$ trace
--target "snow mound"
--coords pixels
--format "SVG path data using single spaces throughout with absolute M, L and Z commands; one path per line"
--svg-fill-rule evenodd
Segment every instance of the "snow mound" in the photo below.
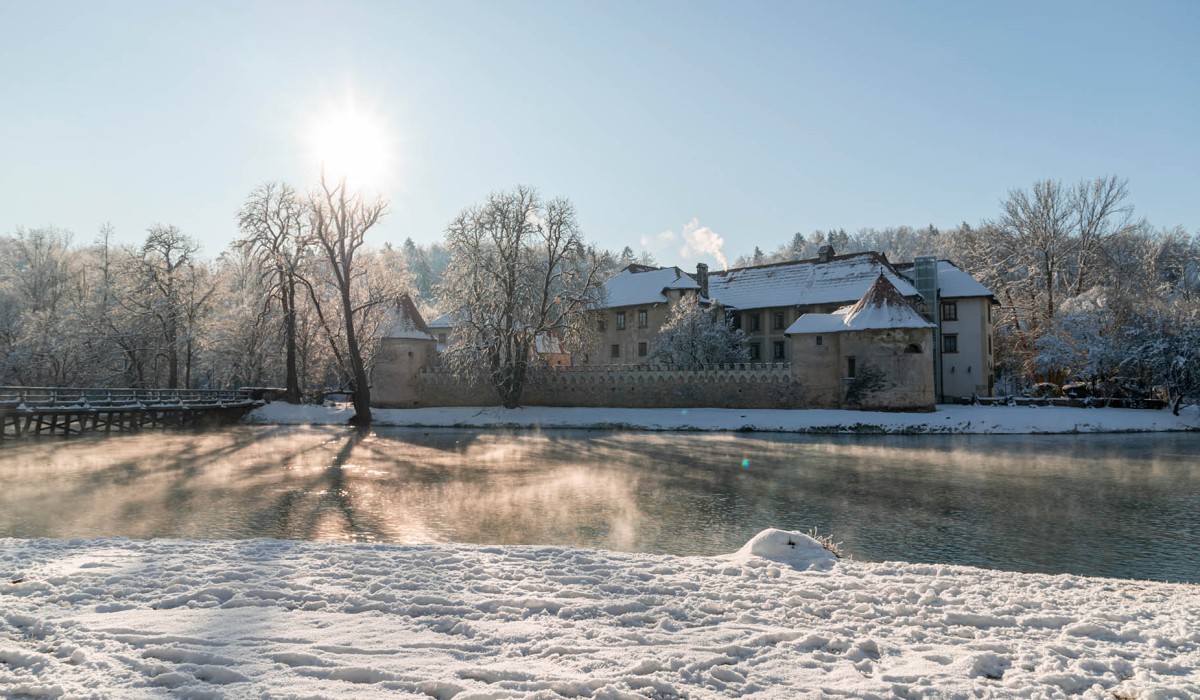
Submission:
M 738 551 L 729 557 L 733 561 L 744 563 L 755 557 L 786 565 L 798 570 L 828 570 L 837 561 L 837 557 L 826 549 L 815 539 L 805 534 L 772 528 L 760 532 Z
M 346 424 L 354 414 L 353 408 L 348 405 L 322 406 L 312 405 L 296 405 L 277 401 L 256 408 L 247 415 L 246 422 L 288 425 Z

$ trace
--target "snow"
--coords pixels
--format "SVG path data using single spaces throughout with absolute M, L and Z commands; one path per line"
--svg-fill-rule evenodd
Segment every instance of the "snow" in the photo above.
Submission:
M 1176 417 L 1168 410 L 1101 408 L 1077 408 L 1053 406 L 977 406 L 939 405 L 934 412 L 914 413 L 819 409 L 728 409 L 712 408 L 666 409 L 542 407 L 507 409 L 499 407 L 445 407 L 402 409 L 372 409 L 373 421 L 379 425 L 426 427 L 613 428 L 695 431 L 748 430 L 772 432 L 924 434 L 928 433 L 975 434 L 1019 434 L 1190 431 L 1200 430 L 1200 410 L 1193 406 Z M 354 414 L 351 406 L 296 406 L 277 402 L 256 409 L 247 416 L 250 422 L 280 424 L 342 424 Z
M 676 267 L 660 268 L 647 268 L 643 266 L 631 265 L 612 277 L 604 285 L 605 295 L 604 308 L 612 308 L 635 305 L 663 303 L 669 301 L 663 293 L 664 289 L 700 289 L 700 285 L 691 277 Z
M 451 313 L 444 313 L 426 324 L 429 329 L 446 330 L 452 329 L 454 326 L 453 318 Z
M 380 334 L 380 338 L 433 340 L 433 336 L 427 333 L 418 330 L 402 322 L 397 322 L 384 327 Z
M 838 313 L 829 314 L 813 313 L 804 313 L 785 330 L 784 334 L 788 336 L 802 334 L 814 334 L 835 333 L 850 330 L 845 323 L 845 313 Z
M 944 299 L 968 298 L 973 297 L 994 297 L 993 292 L 968 273 L 949 260 L 938 260 L 937 265 L 939 296 Z M 896 269 L 903 274 L 912 274 L 914 263 L 896 265 Z
M 995 295 L 990 290 L 968 273 L 959 268 L 953 263 L 947 260 L 942 260 L 937 263 L 939 296 L 944 299 L 948 299 L 972 297 L 992 297 Z
M 784 263 L 712 273 L 709 277 L 709 297 L 726 306 L 742 309 L 853 302 L 861 298 L 881 273 L 905 296 L 915 296 L 919 293 L 907 280 L 893 271 L 877 253 L 859 253 L 835 258 L 826 263 L 810 261 Z
M 849 307 L 844 307 L 831 314 L 804 314 L 785 331 L 785 335 L 902 328 L 935 328 L 934 324 L 925 319 L 907 299 L 881 274 L 857 303 Z
M 271 698 L 709 698 L 739 696 L 770 698 L 928 698 L 983 697 L 1179 698 L 1200 696 L 1200 586 L 1026 574 L 923 564 L 834 561 L 803 534 L 767 530 L 731 556 L 685 558 L 552 547 L 443 545 L 411 546 L 274 541 L 0 540 L 0 693 L 8 697 Z
M 380 337 L 387 338 L 433 340 L 433 336 L 428 332 L 428 328 L 411 298 L 408 294 L 404 294 L 400 297 L 398 307 L 390 309 L 380 332 Z

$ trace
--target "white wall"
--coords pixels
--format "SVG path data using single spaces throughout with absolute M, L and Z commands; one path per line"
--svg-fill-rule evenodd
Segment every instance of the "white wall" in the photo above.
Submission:
M 989 352 L 989 340 L 991 336 L 991 325 L 988 320 L 989 299 L 979 297 L 952 299 L 942 299 L 942 302 L 953 302 L 957 304 L 958 319 L 954 321 L 941 319 L 941 336 L 957 335 L 958 352 L 942 354 L 942 393 L 945 400 L 965 397 L 991 395 L 989 379 L 992 375 L 992 358 Z

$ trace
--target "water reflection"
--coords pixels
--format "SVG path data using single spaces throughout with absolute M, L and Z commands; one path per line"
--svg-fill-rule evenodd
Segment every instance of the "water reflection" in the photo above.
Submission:
M 660 434 L 550 431 L 544 433 L 385 429 L 362 433 L 343 428 L 241 427 L 207 434 L 161 433 L 6 443 L 0 458 L 0 535 L 24 537 L 130 536 L 136 537 L 345 539 L 410 543 L 447 541 L 508 544 L 558 544 L 681 554 L 731 552 L 765 526 L 833 532 L 858 559 L 959 563 L 1007 569 L 1200 582 L 1200 462 L 1195 435 L 898 437 L 825 437 L 737 434 Z

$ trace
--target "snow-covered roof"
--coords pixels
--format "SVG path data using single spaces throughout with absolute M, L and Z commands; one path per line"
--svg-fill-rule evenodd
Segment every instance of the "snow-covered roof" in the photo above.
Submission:
M 787 328 L 784 335 L 833 333 L 850 330 L 844 323 L 844 314 L 805 313 L 801 316 Z
M 452 329 L 454 325 L 451 313 L 446 313 L 439 316 L 428 323 L 427 326 L 430 329 L 442 330 L 443 329 Z
M 557 334 L 549 333 L 551 334 L 538 334 L 535 338 L 535 352 L 540 355 L 549 354 L 564 354 L 567 352 Z
M 605 282 L 605 307 L 610 308 L 667 302 L 664 290 L 699 290 L 700 286 L 693 278 L 676 267 L 657 268 L 634 264 L 629 266 Z
M 938 260 L 937 265 L 939 297 L 949 299 L 975 297 L 989 297 L 994 298 L 994 293 L 981 283 L 969 273 L 963 270 L 949 260 Z M 897 270 L 905 274 L 909 274 L 914 266 L 913 262 L 896 266 Z
M 934 324 L 924 318 L 916 308 L 884 274 L 880 274 L 870 288 L 855 305 L 832 314 L 804 314 L 785 331 L 786 335 L 812 333 L 833 333 L 843 331 L 876 330 L 900 328 L 933 328 Z
M 398 301 L 397 308 L 392 311 L 387 321 L 382 327 L 380 338 L 395 338 L 433 340 L 428 327 L 408 294 L 403 294 Z
M 891 267 L 883 256 L 871 251 L 834 257 L 827 262 L 808 260 L 736 269 L 711 273 L 709 277 L 709 297 L 725 306 L 742 309 L 837 303 L 849 303 L 859 299 L 881 273 L 905 296 L 916 296 L 918 291 Z

